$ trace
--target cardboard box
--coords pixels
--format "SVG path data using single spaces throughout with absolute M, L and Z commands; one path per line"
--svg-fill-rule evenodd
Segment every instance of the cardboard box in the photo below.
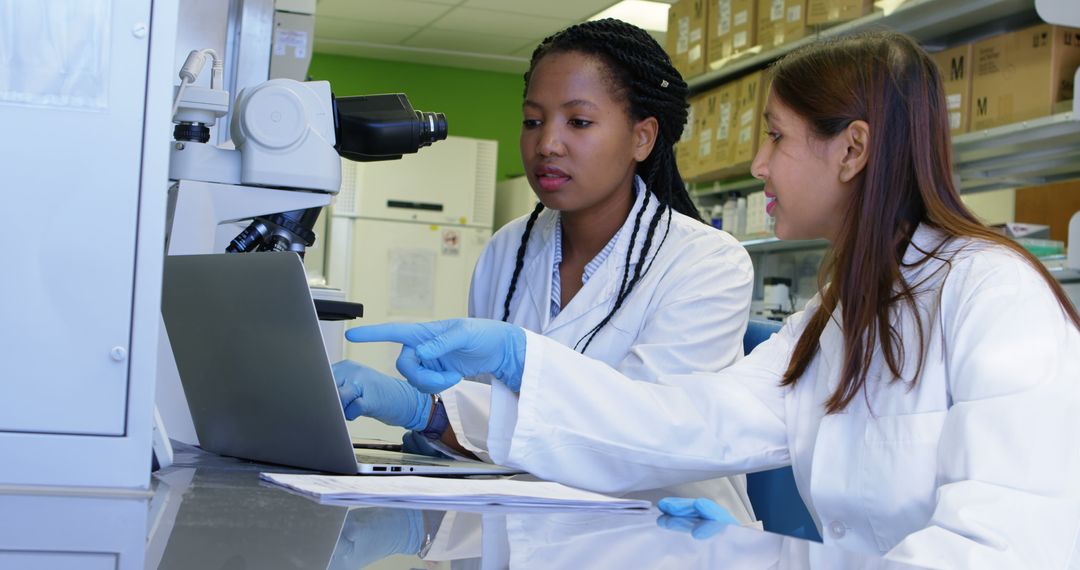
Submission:
M 853 20 L 868 14 L 873 10 L 873 0 L 808 0 L 806 15 L 806 25 L 814 25 L 831 24 Z
M 946 106 L 949 117 L 951 134 L 955 135 L 968 132 L 970 123 L 972 74 L 973 61 L 971 44 L 965 44 L 929 55 L 939 68 L 946 99 Z
M 756 36 L 757 22 L 756 13 L 758 0 L 709 0 L 708 15 L 708 24 L 706 33 L 707 61 L 710 67 L 715 68 L 719 67 L 723 60 L 748 50 L 757 44 Z
M 703 180 L 714 179 L 722 174 L 730 164 L 731 159 L 735 114 L 735 85 L 729 83 L 710 90 L 703 94 L 700 104 L 700 117 L 696 134 L 698 141 L 695 171 L 696 177 Z
M 704 96 L 699 95 L 690 98 L 689 102 L 688 117 L 682 135 L 675 145 L 676 164 L 683 179 L 690 179 L 697 175 L 697 147 L 698 143 L 697 134 Z
M 735 137 L 733 144 L 731 160 L 732 167 L 737 169 L 741 172 L 748 173 L 750 164 L 756 154 L 762 129 L 761 124 L 766 95 L 765 90 L 765 73 L 760 71 L 742 78 L 737 82 L 735 104 L 736 121 L 734 125 Z
M 979 130 L 1022 121 L 1053 114 L 1056 104 L 1072 100 L 1074 91 L 1073 80 L 1075 71 L 1080 64 L 1080 29 L 1043 24 L 997 36 L 977 42 L 973 45 L 973 54 L 971 130 Z
M 705 29 L 707 22 L 707 0 L 680 0 L 670 7 L 667 37 L 667 51 L 675 67 L 685 79 L 701 74 L 705 71 L 706 46 Z
M 805 22 L 806 0 L 757 0 L 757 43 L 766 51 L 790 42 L 800 39 L 806 35 L 807 27 Z

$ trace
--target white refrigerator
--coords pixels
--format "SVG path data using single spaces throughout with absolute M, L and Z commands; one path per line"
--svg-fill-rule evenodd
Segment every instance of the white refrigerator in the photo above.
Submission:
M 342 188 L 331 209 L 326 276 L 329 285 L 347 291 L 347 300 L 364 304 L 364 316 L 346 325 L 350 326 L 397 321 L 417 322 L 467 316 L 468 290 L 472 272 L 482 250 L 491 237 L 494 208 L 497 141 L 452 136 L 399 160 L 367 163 L 343 162 Z M 354 344 L 345 342 L 344 356 L 400 378 L 394 366 L 401 346 L 394 344 Z M 368 418 L 349 422 L 353 437 L 399 441 L 402 431 Z

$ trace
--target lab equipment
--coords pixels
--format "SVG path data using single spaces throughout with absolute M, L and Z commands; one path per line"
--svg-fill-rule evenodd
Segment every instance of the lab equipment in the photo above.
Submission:
M 454 319 L 415 324 L 395 323 L 357 327 L 346 332 L 346 338 L 353 342 L 394 342 L 404 344 L 397 368 L 410 383 L 422 392 L 431 393 L 440 392 L 456 384 L 465 376 L 492 375 L 514 391 L 519 390 L 525 355 L 525 334 L 521 328 L 504 322 L 486 319 Z
M 791 284 L 791 280 L 787 278 L 777 277 L 764 277 L 763 282 L 764 291 L 763 298 L 763 307 L 767 314 L 779 316 L 784 316 L 792 312 L 792 304 L 790 288 Z
M 347 419 L 351 420 L 361 416 L 372 417 L 387 424 L 400 426 L 410 430 L 423 430 L 431 419 L 432 397 L 421 393 L 407 383 L 388 376 L 356 362 L 346 360 L 333 364 L 332 371 L 337 384 L 339 396 Z
M 413 153 L 447 136 L 446 118 L 440 113 L 414 111 L 404 94 L 395 94 L 334 98 L 327 81 L 301 82 L 280 77 L 240 91 L 230 127 L 235 149 L 209 144 L 210 127 L 229 112 L 229 94 L 221 88 L 222 63 L 214 50 L 193 50 L 179 72 L 181 79 L 174 104 L 174 141 L 170 146 L 170 179 L 337 194 L 341 183 L 339 155 L 355 161 L 396 160 L 406 153 Z M 316 239 L 311 229 L 319 214 L 320 206 L 257 215 L 247 228 L 229 242 L 228 252 L 271 251 L 295 251 L 301 254 Z M 214 59 L 210 88 L 193 86 L 208 56 Z
M 341 158 L 369 161 L 393 160 L 447 138 L 447 124 L 443 114 L 415 111 L 403 94 L 345 97 L 334 97 L 327 81 L 301 82 L 280 77 L 243 88 L 232 106 L 230 126 L 231 144 L 210 144 L 210 129 L 230 112 L 229 95 L 219 83 L 224 68 L 214 49 L 192 50 L 179 73 L 181 83 L 175 92 L 174 141 L 170 142 L 170 210 L 167 255 L 186 255 L 218 252 L 291 251 L 302 256 L 315 239 L 313 229 L 321 210 L 341 187 Z M 158 431 L 184 443 L 198 443 L 186 397 L 170 353 L 168 338 L 159 341 L 159 367 L 156 400 L 161 419 Z M 213 61 L 210 87 L 195 84 L 207 58 Z M 168 457 L 167 447 L 157 455 Z

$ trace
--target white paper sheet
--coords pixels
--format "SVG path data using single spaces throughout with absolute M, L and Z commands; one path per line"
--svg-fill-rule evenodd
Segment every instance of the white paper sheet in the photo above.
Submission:
M 566 508 L 599 510 L 650 509 L 652 504 L 647 501 L 616 498 L 565 486 L 554 482 L 495 479 L 441 478 L 410 476 L 379 477 L 375 476 L 339 476 L 269 473 L 259 475 L 264 480 L 315 498 L 321 502 L 339 504 L 419 503 L 442 507 L 494 505 L 528 508 Z

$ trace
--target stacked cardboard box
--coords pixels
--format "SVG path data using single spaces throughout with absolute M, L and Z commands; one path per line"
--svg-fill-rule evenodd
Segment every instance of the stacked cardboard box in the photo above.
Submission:
M 972 100 L 971 129 L 983 129 L 1018 122 L 1051 114 L 1058 110 L 1056 105 L 1073 99 L 1073 78 L 1080 61 L 1080 29 L 1043 24 L 976 42 L 973 47 L 974 65 L 971 92 Z
M 709 66 L 718 67 L 728 58 L 748 50 L 756 45 L 757 20 L 756 15 L 758 0 L 710 0 L 708 11 L 708 25 L 706 30 L 707 60 Z
M 674 66 L 685 79 L 705 72 L 706 45 L 705 28 L 707 21 L 707 0 L 680 0 L 670 7 L 668 15 L 667 50 Z
M 697 133 L 699 144 L 696 159 L 696 173 L 699 178 L 715 178 L 721 176 L 729 163 L 732 151 L 732 135 L 735 112 L 735 93 L 732 84 L 725 84 L 704 93 L 701 103 L 700 129 Z
M 747 171 L 758 149 L 765 98 L 765 73 L 760 71 L 740 79 L 736 84 L 736 111 L 737 120 L 735 140 L 730 161 L 732 166 L 741 171 Z
M 973 62 L 971 44 L 966 44 L 931 54 L 931 58 L 939 68 L 946 97 L 946 104 L 949 117 L 951 134 L 955 135 L 968 132 L 970 123 L 971 103 L 972 70 Z
M 697 140 L 696 136 L 697 122 L 697 116 L 700 112 L 700 96 L 690 97 L 687 121 L 680 139 L 675 143 L 675 153 L 676 163 L 681 175 L 685 179 L 693 178 L 696 173 L 696 167 L 694 163 L 696 158 L 696 148 Z
M 766 51 L 800 39 L 806 35 L 807 27 L 805 21 L 805 14 L 806 0 L 757 0 L 757 43 Z
M 873 10 L 873 0 L 808 0 L 806 19 L 807 25 L 814 25 L 833 24 L 853 20 L 868 14 Z

